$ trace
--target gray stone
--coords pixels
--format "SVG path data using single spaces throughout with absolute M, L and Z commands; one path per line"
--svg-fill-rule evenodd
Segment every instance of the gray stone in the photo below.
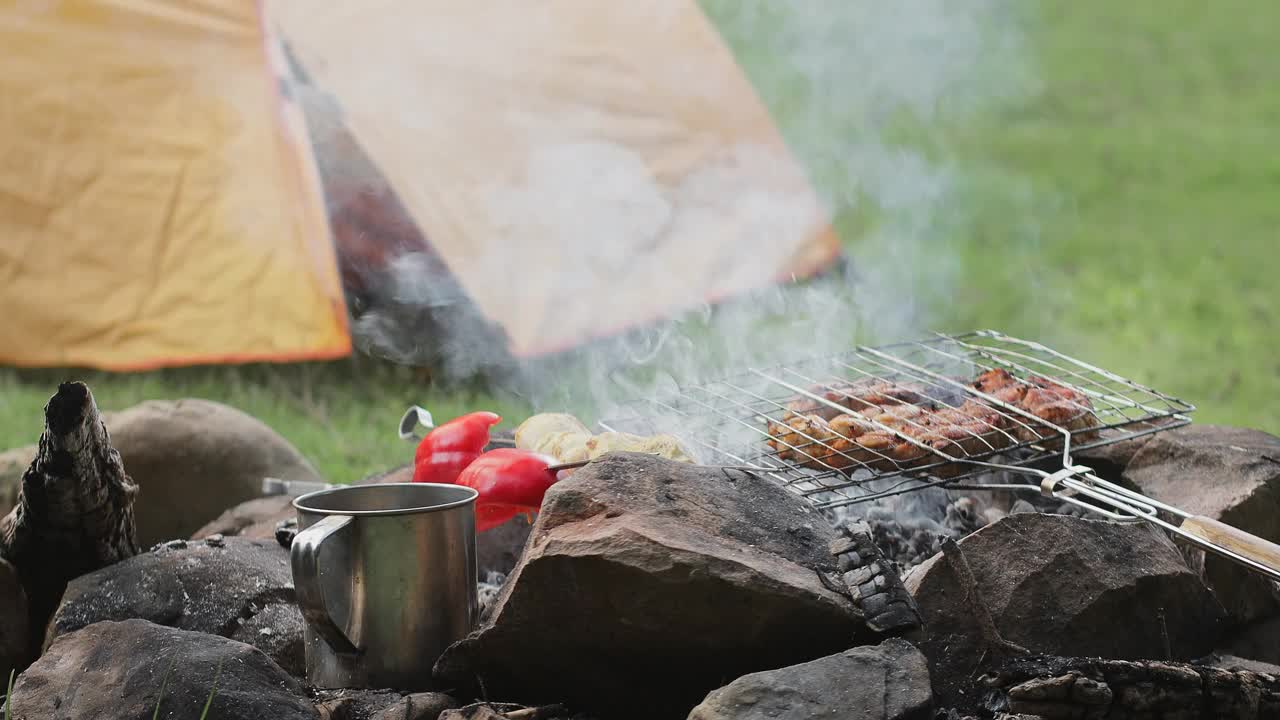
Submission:
M 488 696 L 530 705 L 561 702 L 580 710 L 616 717 L 654 717 L 685 713 L 725 679 L 814 659 L 849 647 L 866 629 L 851 599 L 824 584 L 820 572 L 837 579 L 835 558 L 828 551 L 835 531 L 810 504 L 767 479 L 638 454 L 612 453 L 553 486 L 547 494 L 524 553 L 480 629 L 446 651 L 436 666 L 437 679 L 448 687 L 483 685 Z
M 1003 637 L 1036 653 L 1128 659 L 1165 657 L 1166 635 L 1175 659 L 1191 659 L 1211 652 L 1221 638 L 1226 613 L 1195 572 L 1189 569 L 1170 540 L 1148 526 L 1035 513 L 1013 514 L 961 540 L 958 544 L 978 584 L 978 589 Z M 944 555 L 936 556 L 915 569 L 905 581 L 921 611 L 924 627 L 920 649 L 929 657 L 931 674 L 940 705 L 954 705 L 956 688 L 972 673 L 985 650 L 968 596 L 972 589 L 961 584 Z
M 79 720 L 83 718 L 110 718 L 114 720 L 150 720 L 158 707 L 163 718 L 199 718 L 210 693 L 214 693 L 208 717 L 223 720 L 320 720 L 314 706 L 302 697 L 304 688 L 256 648 L 225 638 L 161 626 L 144 620 L 129 620 L 121 622 L 100 622 L 61 637 L 17 680 L 12 699 L 13 720 Z
M 933 704 L 926 658 L 913 646 L 902 639 L 892 638 L 876 646 L 860 647 L 797 665 L 746 675 L 711 693 L 688 716 L 689 720 L 809 720 L 813 718 L 856 718 L 870 720 L 926 720 L 932 716 Z
M 184 399 L 175 401 L 147 401 L 117 413 L 103 414 L 112 445 L 120 452 L 126 471 L 141 488 L 134 507 L 139 543 L 143 547 L 174 538 L 187 538 L 229 508 L 261 495 L 264 476 L 296 481 L 322 482 L 312 464 L 271 427 L 245 413 L 220 403 L 199 399 Z
M 31 654 L 28 609 L 26 597 L 16 571 L 7 561 L 0 559 L 0 684 L 7 683 L 11 670 L 24 667 Z
M 1206 516 L 1267 540 L 1280 543 L 1280 438 L 1261 431 L 1213 425 L 1191 425 L 1155 435 L 1132 456 L 1124 475 L 1150 497 L 1192 513 Z M 1276 583 L 1216 555 L 1206 554 L 1203 560 L 1205 577 L 1229 612 L 1241 623 L 1280 614 L 1280 590 Z
M 304 621 L 297 607 L 287 553 L 273 541 L 231 537 L 218 545 L 194 540 L 182 548 L 162 547 L 72 580 L 50 624 L 46 644 L 61 636 L 101 621 L 139 618 L 163 625 L 224 636 L 258 647 L 288 672 L 301 677 L 305 672 L 303 638 Z

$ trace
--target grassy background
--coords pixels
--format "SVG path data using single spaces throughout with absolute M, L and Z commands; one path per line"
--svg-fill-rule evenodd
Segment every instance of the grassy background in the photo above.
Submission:
M 926 298 L 933 329 L 952 331 L 992 328 L 1037 339 L 1194 403 L 1198 420 L 1256 427 L 1280 434 L 1280 157 L 1271 141 L 1280 122 L 1280 95 L 1270 89 L 1280 64 L 1269 30 L 1280 24 L 1280 5 L 1239 0 L 1205 3 L 1188 0 L 1056 0 L 1023 5 L 1027 50 L 1039 89 L 957 122 L 925 123 L 906 116 L 895 131 L 896 142 L 935 162 L 963 170 L 955 201 L 935 218 L 950 265 L 944 293 Z M 355 358 L 345 362 L 303 366 L 180 369 L 131 376 L 81 372 L 0 370 L 0 447 L 33 443 L 40 429 L 40 410 L 61 378 L 86 378 L 104 409 L 119 409 L 145 399 L 199 396 L 226 402 L 261 418 L 291 440 L 331 479 L 348 480 L 406 461 L 413 451 L 395 438 L 392 428 L 408 403 L 427 404 L 440 418 L 486 406 L 518 420 L 525 407 L 484 393 L 434 390 L 409 371 Z M 797 90 L 763 51 L 768 39 L 733 37 L 732 23 L 725 23 L 730 40 L 791 136 L 811 129 L 796 120 Z M 845 216 L 838 222 L 854 253 L 877 252 L 860 219 Z M 723 20 L 732 3 L 707 1 L 710 11 Z

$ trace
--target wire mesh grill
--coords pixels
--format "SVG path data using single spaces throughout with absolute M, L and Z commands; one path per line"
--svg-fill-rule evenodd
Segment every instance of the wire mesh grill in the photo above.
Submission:
M 1030 341 L 988 330 L 874 347 L 860 347 L 838 355 L 765 368 L 749 368 L 715 381 L 632 401 L 600 425 L 610 431 L 675 435 L 704 464 L 752 467 L 823 508 L 838 507 L 935 486 L 955 485 L 999 466 L 1020 466 L 1060 458 L 1064 468 L 1072 465 L 1072 452 L 1094 448 L 1187 424 L 1192 405 Z

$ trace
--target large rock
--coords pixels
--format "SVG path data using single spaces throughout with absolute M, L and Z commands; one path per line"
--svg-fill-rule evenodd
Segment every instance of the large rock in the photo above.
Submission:
M 175 401 L 148 401 L 104 417 L 113 446 L 120 452 L 126 471 L 141 488 L 134 508 L 139 543 L 144 546 L 171 539 L 188 537 L 232 506 L 261 495 L 263 477 L 274 477 L 293 481 L 321 482 L 318 472 L 290 443 L 267 425 L 249 415 L 227 405 L 200 399 L 184 399 Z
M 32 445 L 0 452 L 0 518 L 8 514 L 16 504 L 21 484 L 21 478 L 27 469 L 35 459 L 38 449 L 37 445 Z
M 12 698 L 13 720 L 78 720 L 82 718 L 110 718 L 114 720 L 151 720 L 160 706 L 159 718 L 199 718 L 211 691 L 216 691 L 207 717 L 223 720 L 319 720 L 314 706 L 302 698 L 303 688 L 259 650 L 248 645 L 212 635 L 169 628 L 139 619 L 120 622 L 101 622 L 59 638 L 38 661 L 18 678 Z
M 729 678 L 806 661 L 846 649 L 865 628 L 852 601 L 832 587 L 842 587 L 829 545 L 836 538 L 831 527 L 807 502 L 764 478 L 670 461 L 641 453 L 613 453 L 556 484 L 547 494 L 524 553 L 488 617 L 476 632 L 447 650 L 435 667 L 438 678 L 448 686 L 483 686 L 489 696 L 533 706 L 557 702 L 611 717 L 664 717 L 685 713 Z
M 926 658 L 913 646 L 902 639 L 892 638 L 876 646 L 860 647 L 801 664 L 746 675 L 711 693 L 688 715 L 688 720 L 809 720 L 813 718 L 856 718 L 868 720 L 926 720 L 932 716 L 933 704 Z
M 7 561 L 0 559 L 0 683 L 7 682 L 11 670 L 22 667 L 30 657 L 29 646 L 30 642 L 28 610 L 26 597 L 16 571 Z
M 1191 425 L 1154 436 L 1131 458 L 1124 475 L 1151 497 L 1191 513 L 1204 515 L 1273 542 L 1280 542 L 1280 438 L 1261 431 L 1210 425 Z M 1234 617 L 1244 623 L 1280 612 L 1280 594 L 1275 583 L 1228 560 L 1208 553 L 1204 558 L 1204 570 L 1207 581 Z
M 1209 653 L 1217 645 L 1225 624 L 1224 610 L 1198 576 L 1188 567 L 1170 539 L 1145 524 L 1118 523 L 1047 514 L 1012 514 L 958 542 L 977 582 L 978 589 L 1003 637 L 1036 653 L 1128 659 L 1165 658 L 1166 642 L 1175 659 L 1190 659 Z M 940 704 L 954 704 L 957 685 L 973 672 L 985 650 L 967 597 L 972 589 L 963 585 L 941 553 L 914 569 L 905 580 L 920 609 L 925 626 L 921 649 L 929 658 L 934 687 Z
M 100 621 L 138 618 L 177 628 L 220 635 L 258 647 L 288 672 L 301 676 L 305 674 L 303 635 L 304 621 L 297 607 L 287 553 L 274 541 L 231 538 L 202 541 L 176 541 L 71 581 L 49 627 L 46 643 Z

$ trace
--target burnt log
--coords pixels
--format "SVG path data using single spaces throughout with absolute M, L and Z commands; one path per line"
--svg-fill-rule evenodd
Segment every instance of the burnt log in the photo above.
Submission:
M 986 686 L 985 709 L 993 713 L 1010 713 L 1035 716 L 1049 720 L 1076 720 L 1098 718 L 1113 720 L 1143 720 L 1147 718 L 1175 718 L 1179 720 L 1263 720 L 1280 717 L 1280 679 L 1268 674 L 1201 665 L 1163 661 L 1133 661 L 1045 656 L 1014 658 L 979 682 Z
M 911 593 L 907 590 L 896 569 L 876 544 L 870 527 L 865 521 L 857 520 L 840 527 L 841 537 L 831 543 L 830 550 L 837 560 L 847 595 L 859 608 L 869 629 L 879 633 L 905 633 L 919 628 L 921 624 L 919 609 Z
M 138 487 L 125 472 L 119 453 L 110 445 L 108 433 L 89 388 L 81 382 L 62 383 L 45 407 L 45 426 L 34 461 L 23 474 L 16 506 L 0 522 L 0 557 L 13 565 L 27 598 L 33 659 L 44 634 L 38 630 L 47 623 L 70 580 L 137 554 L 133 506 Z

